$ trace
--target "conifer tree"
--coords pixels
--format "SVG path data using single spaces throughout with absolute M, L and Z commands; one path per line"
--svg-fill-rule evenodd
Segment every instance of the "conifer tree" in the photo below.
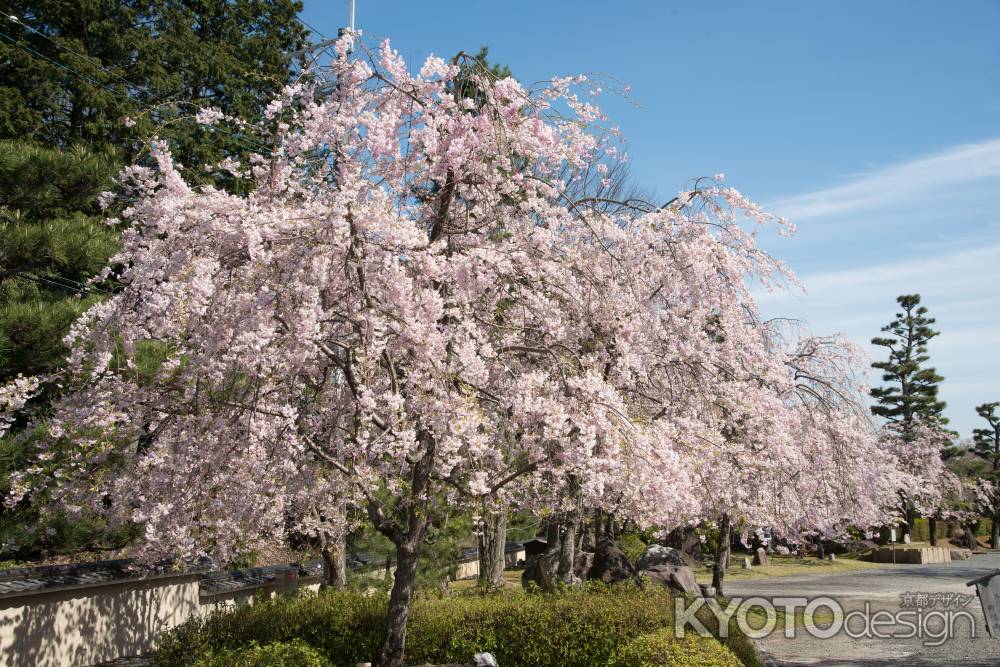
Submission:
M 302 6 L 297 0 L 136 0 L 124 3 L 113 0 L 10 0 L 4 9 L 9 16 L 0 31 L 0 138 L 20 138 L 62 148 L 83 142 L 94 149 L 113 144 L 129 162 L 152 133 L 169 140 L 176 159 L 194 169 L 230 156 L 240 158 L 253 149 L 253 138 L 202 127 L 193 121 L 198 110 L 209 107 L 251 121 L 261 116 L 265 105 L 289 80 L 293 63 L 288 54 L 304 46 L 306 31 L 296 17 Z
M 870 409 L 874 414 L 892 422 L 900 422 L 908 429 L 918 418 L 946 425 L 947 420 L 942 416 L 946 403 L 938 399 L 938 384 L 944 380 L 933 368 L 924 366 L 929 359 L 927 352 L 927 343 L 941 333 L 932 329 L 935 319 L 927 316 L 928 309 L 920 304 L 920 294 L 898 296 L 897 301 L 904 312 L 897 313 L 896 319 L 881 329 L 890 336 L 872 338 L 872 344 L 884 347 L 889 351 L 888 360 L 873 362 L 872 367 L 883 371 L 882 379 L 886 386 L 872 388 L 871 395 L 878 403 Z
M 873 414 L 899 426 L 904 440 L 912 439 L 920 422 L 941 427 L 949 421 L 942 415 L 947 403 L 938 399 L 939 384 L 944 378 L 933 368 L 925 365 L 930 359 L 927 348 L 928 342 L 941 333 L 933 328 L 936 319 L 928 317 L 927 307 L 920 305 L 921 299 L 919 294 L 897 296 L 897 302 L 902 309 L 891 322 L 881 329 L 887 335 L 873 338 L 871 343 L 888 349 L 888 360 L 874 362 L 871 366 L 883 372 L 882 379 L 886 386 L 871 388 L 871 395 L 877 402 L 871 409 Z M 905 532 L 909 533 L 916 514 L 911 504 L 904 500 Z M 936 540 L 936 522 L 931 516 L 931 541 Z
M 304 46 L 306 31 L 296 17 L 302 3 L 295 0 L 131 0 L 7 0 L 0 30 L 0 380 L 56 371 L 67 353 L 62 341 L 75 317 L 114 289 L 113 284 L 89 282 L 118 247 L 118 231 L 105 225 L 96 200 L 122 166 L 141 157 L 149 137 L 165 138 L 191 178 L 239 191 L 239 178 L 208 175 L 201 167 L 230 158 L 244 162 L 263 140 L 244 129 L 206 126 L 195 121 L 198 111 L 209 108 L 253 122 L 263 116 L 266 103 L 296 74 L 290 53 Z M 106 535 L 87 522 L 49 526 L 25 503 L 14 509 L 0 508 L 0 558 L 33 558 L 86 545 L 107 546 Z M 0 496 L 5 493 L 9 473 L 23 465 L 33 434 L 18 431 L 16 427 L 0 443 Z M 46 411 L 48 394 L 31 401 L 35 414 Z
M 1000 414 L 998 410 L 1000 402 L 992 402 L 979 405 L 975 408 L 978 415 L 987 422 L 988 427 L 973 429 L 973 452 L 988 464 L 982 475 L 996 488 L 1000 485 Z M 995 504 L 990 517 L 992 522 L 991 537 L 991 548 L 997 549 L 1000 544 L 1000 507 Z
M 102 222 L 95 194 L 108 186 L 119 164 L 113 155 L 95 153 L 80 145 L 64 150 L 40 147 L 23 142 L 1 141 L 0 146 L 0 331 L 0 381 L 6 381 L 20 374 L 28 376 L 47 373 L 59 365 L 66 352 L 62 339 L 70 323 L 107 290 L 98 285 L 88 285 L 87 281 L 105 265 L 117 246 L 117 232 Z

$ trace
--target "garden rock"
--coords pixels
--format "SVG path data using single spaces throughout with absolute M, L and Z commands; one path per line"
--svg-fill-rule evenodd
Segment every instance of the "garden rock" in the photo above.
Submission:
M 702 596 L 702 591 L 696 582 L 694 574 L 690 567 L 686 565 L 680 565 L 660 564 L 640 571 L 639 576 L 646 578 L 653 584 L 659 585 L 691 595 Z
M 589 578 L 589 573 L 593 565 L 595 554 L 592 552 L 580 552 L 575 555 L 574 563 L 573 574 L 581 580 L 585 580 Z
M 478 653 L 473 656 L 473 660 L 471 664 L 459 663 L 451 663 L 435 665 L 428 663 L 420 667 L 499 667 L 495 657 L 489 652 Z M 371 663 L 361 663 L 357 667 L 371 667 Z
M 964 548 L 950 548 L 950 558 L 952 561 L 961 560 L 966 560 L 970 558 L 972 554 L 971 550 Z
M 776 554 L 781 555 L 790 555 L 790 550 L 787 546 L 783 545 L 777 545 L 774 550 Z
M 602 540 L 597 546 L 592 565 L 588 573 L 588 579 L 596 579 L 608 583 L 624 581 L 634 578 L 635 570 L 624 551 L 619 547 L 617 543 L 610 540 Z
M 677 549 L 656 544 L 652 544 L 647 547 L 645 551 L 638 559 L 635 566 L 637 570 L 646 570 L 658 565 L 663 565 L 686 566 L 688 563 L 681 552 Z
M 869 551 L 878 548 L 874 541 L 868 540 L 857 540 L 848 544 L 848 553 L 860 553 Z
M 678 549 L 688 564 L 691 565 L 702 563 L 704 559 L 703 546 L 701 538 L 695 529 L 689 526 L 675 529 L 668 534 L 663 542 L 664 546 Z
M 842 542 L 828 542 L 824 545 L 826 553 L 845 554 L 857 554 L 876 549 L 877 545 L 873 542 L 869 540 L 849 540 Z
M 490 652 L 482 652 L 474 655 L 473 662 L 474 667 L 499 667 L 495 657 Z
M 756 550 L 753 563 L 755 565 L 762 566 L 766 566 L 769 564 L 767 555 L 766 551 L 764 547 L 758 547 Z
M 551 591 L 556 587 L 558 563 L 558 553 L 543 553 L 536 556 L 529 557 L 525 569 L 522 574 L 522 587 L 527 590 L 535 586 L 542 591 Z

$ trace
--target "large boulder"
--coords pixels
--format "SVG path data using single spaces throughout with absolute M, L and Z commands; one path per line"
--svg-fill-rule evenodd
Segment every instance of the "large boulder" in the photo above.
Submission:
M 824 552 L 838 554 L 842 555 L 847 554 L 859 554 L 867 552 L 877 548 L 879 546 L 874 542 L 869 540 L 859 539 L 847 539 L 839 541 L 824 541 Z
M 528 590 L 535 587 L 543 591 L 550 591 L 555 589 L 557 580 L 558 562 L 558 553 L 545 553 L 529 556 L 521 578 L 523 589 Z
M 971 558 L 972 553 L 970 549 L 964 548 L 950 548 L 950 560 L 954 561 L 959 560 L 966 560 Z
M 609 583 L 613 583 L 633 579 L 635 575 L 635 570 L 624 551 L 614 542 L 610 540 L 602 540 L 597 546 L 592 565 L 588 573 L 588 579 L 594 579 Z
M 703 544 L 701 538 L 695 528 L 690 526 L 687 526 L 670 531 L 663 542 L 664 545 L 679 550 L 689 565 L 699 564 L 704 561 Z
M 636 570 L 645 570 L 658 565 L 665 565 L 684 566 L 688 564 L 682 553 L 678 549 L 657 544 L 652 544 L 647 547 L 644 553 L 640 556 L 635 565 Z
M 648 580 L 652 584 L 666 587 L 689 595 L 702 596 L 702 591 L 695 579 L 694 573 L 690 567 L 685 565 L 659 564 L 640 571 L 639 576 Z
M 769 562 L 765 547 L 757 547 L 754 557 L 753 564 L 757 566 L 765 566 L 769 565 Z
M 854 554 L 865 553 L 877 549 L 878 545 L 872 540 L 855 540 L 849 544 L 849 549 L 848 553 Z
M 589 578 L 589 573 L 593 565 L 595 554 L 594 552 L 579 552 L 575 555 L 573 573 L 579 580 L 585 580 Z

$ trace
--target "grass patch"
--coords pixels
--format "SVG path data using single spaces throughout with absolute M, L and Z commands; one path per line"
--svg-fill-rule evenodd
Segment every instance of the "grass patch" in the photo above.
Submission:
M 731 564 L 744 558 L 745 554 L 733 554 L 730 566 L 726 571 L 726 581 L 735 580 L 803 575 L 821 575 L 884 567 L 886 564 L 862 561 L 855 558 L 839 557 L 833 561 L 823 560 L 813 557 L 800 558 L 792 555 L 786 556 L 769 556 L 769 566 L 753 566 L 750 570 Z M 700 567 L 695 570 L 696 580 L 700 583 L 711 584 L 712 572 L 711 567 Z

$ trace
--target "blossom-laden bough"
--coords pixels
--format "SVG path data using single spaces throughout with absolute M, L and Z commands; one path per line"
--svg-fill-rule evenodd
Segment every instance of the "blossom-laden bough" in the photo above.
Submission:
M 72 328 L 70 364 L 39 461 L 17 484 L 22 491 L 54 479 L 58 502 L 144 526 L 147 554 L 226 559 L 296 532 L 334 537 L 348 528 L 345 510 L 360 509 L 398 551 L 385 640 L 376 661 L 384 667 L 402 665 L 406 622 L 420 547 L 444 505 L 492 503 L 557 511 L 580 505 L 623 512 L 640 524 L 667 526 L 734 511 L 749 525 L 785 526 L 789 531 L 870 519 L 878 502 L 845 492 L 864 477 L 873 441 L 869 424 L 835 397 L 844 379 L 824 377 L 838 357 L 821 350 L 799 356 L 821 371 L 807 373 L 756 309 L 751 287 L 778 288 L 795 279 L 756 244 L 754 227 L 788 227 L 730 188 L 708 179 L 664 206 L 609 198 L 580 185 L 619 166 L 624 149 L 597 107 L 578 93 L 585 79 L 558 79 L 531 89 L 431 56 L 415 77 L 389 45 L 350 52 L 354 36 L 347 34 L 330 69 L 337 83 L 320 95 L 317 84 L 292 85 L 268 109 L 277 148 L 245 165 L 223 164 L 252 178 L 257 186 L 245 197 L 188 184 L 165 143 L 153 143 L 154 166 L 133 166 L 122 173 L 121 188 L 135 201 L 124 213 L 123 249 L 110 268 L 123 289 L 93 308 Z M 458 76 L 473 81 L 476 100 L 456 94 Z M 228 122 L 208 113 L 203 123 Z

